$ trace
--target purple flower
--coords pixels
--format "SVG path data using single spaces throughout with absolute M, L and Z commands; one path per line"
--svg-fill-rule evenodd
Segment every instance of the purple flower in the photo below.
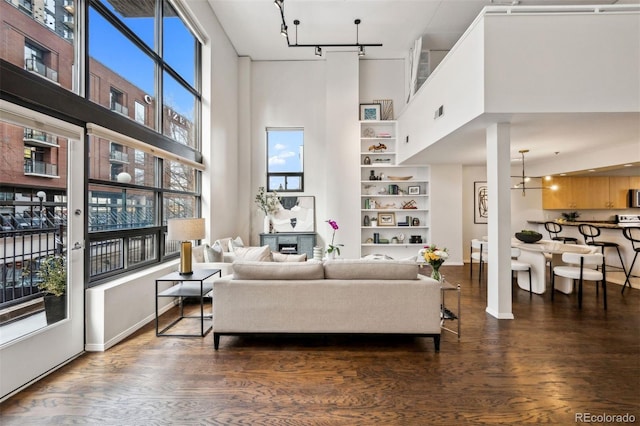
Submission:
M 338 230 L 339 228 L 337 222 L 333 220 L 328 220 L 329 225 L 335 230 Z

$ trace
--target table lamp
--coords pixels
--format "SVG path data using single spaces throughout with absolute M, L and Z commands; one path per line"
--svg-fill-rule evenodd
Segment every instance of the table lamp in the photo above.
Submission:
M 178 219 L 169 219 L 167 223 L 168 227 L 167 240 L 181 241 L 179 275 L 190 275 L 193 273 L 192 266 L 192 240 L 199 240 L 205 237 L 205 218 L 180 218 Z

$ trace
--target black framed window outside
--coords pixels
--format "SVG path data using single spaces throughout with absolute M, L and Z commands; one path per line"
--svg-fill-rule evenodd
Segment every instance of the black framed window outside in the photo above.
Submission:
M 300 128 L 266 128 L 267 150 L 267 191 L 290 192 L 303 192 L 304 188 L 304 129 Z

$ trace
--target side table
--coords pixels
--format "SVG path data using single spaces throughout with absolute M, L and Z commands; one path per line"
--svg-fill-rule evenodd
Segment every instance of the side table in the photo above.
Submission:
M 461 319 L 460 298 L 461 288 L 460 284 L 454 286 L 445 280 L 441 284 L 441 328 L 456 335 L 459 341 L 461 334 Z M 450 292 L 454 290 L 457 294 L 457 309 L 455 313 L 446 307 L 445 298 L 446 292 Z M 457 329 L 456 330 L 446 327 L 446 321 L 456 321 L 457 325 Z
M 204 324 L 205 319 L 204 310 L 204 296 L 213 290 L 213 283 L 204 281 L 217 274 L 221 275 L 221 269 L 199 269 L 188 275 L 182 275 L 177 272 L 172 272 L 155 280 L 155 310 L 156 336 L 198 337 L 203 337 L 212 329 L 211 325 L 205 331 Z M 161 330 L 159 330 L 158 301 L 160 297 L 179 297 L 180 312 L 179 317 Z M 200 334 L 169 334 L 165 332 L 185 318 L 200 318 Z M 185 297 L 192 297 L 199 298 L 200 302 L 200 316 L 185 316 L 183 303 Z M 167 282 L 167 281 L 176 283 L 175 285 L 161 292 L 158 291 L 158 286 L 160 282 Z

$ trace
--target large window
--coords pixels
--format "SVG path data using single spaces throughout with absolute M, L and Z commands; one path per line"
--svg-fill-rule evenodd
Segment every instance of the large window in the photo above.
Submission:
M 91 77 L 89 84 L 89 97 L 93 101 L 159 132 L 181 144 L 198 149 L 199 143 L 198 133 L 200 104 L 201 100 L 198 75 L 200 52 L 200 44 L 167 0 L 137 2 L 117 0 L 90 0 L 88 32 L 89 70 Z M 144 106 L 139 100 L 144 100 L 150 112 L 145 115 Z M 117 87 L 117 99 L 114 103 L 114 92 L 107 89 Z
M 297 128 L 267 128 L 267 191 L 292 192 L 299 192 L 303 191 L 304 176 L 303 171 L 304 133 L 303 129 Z

